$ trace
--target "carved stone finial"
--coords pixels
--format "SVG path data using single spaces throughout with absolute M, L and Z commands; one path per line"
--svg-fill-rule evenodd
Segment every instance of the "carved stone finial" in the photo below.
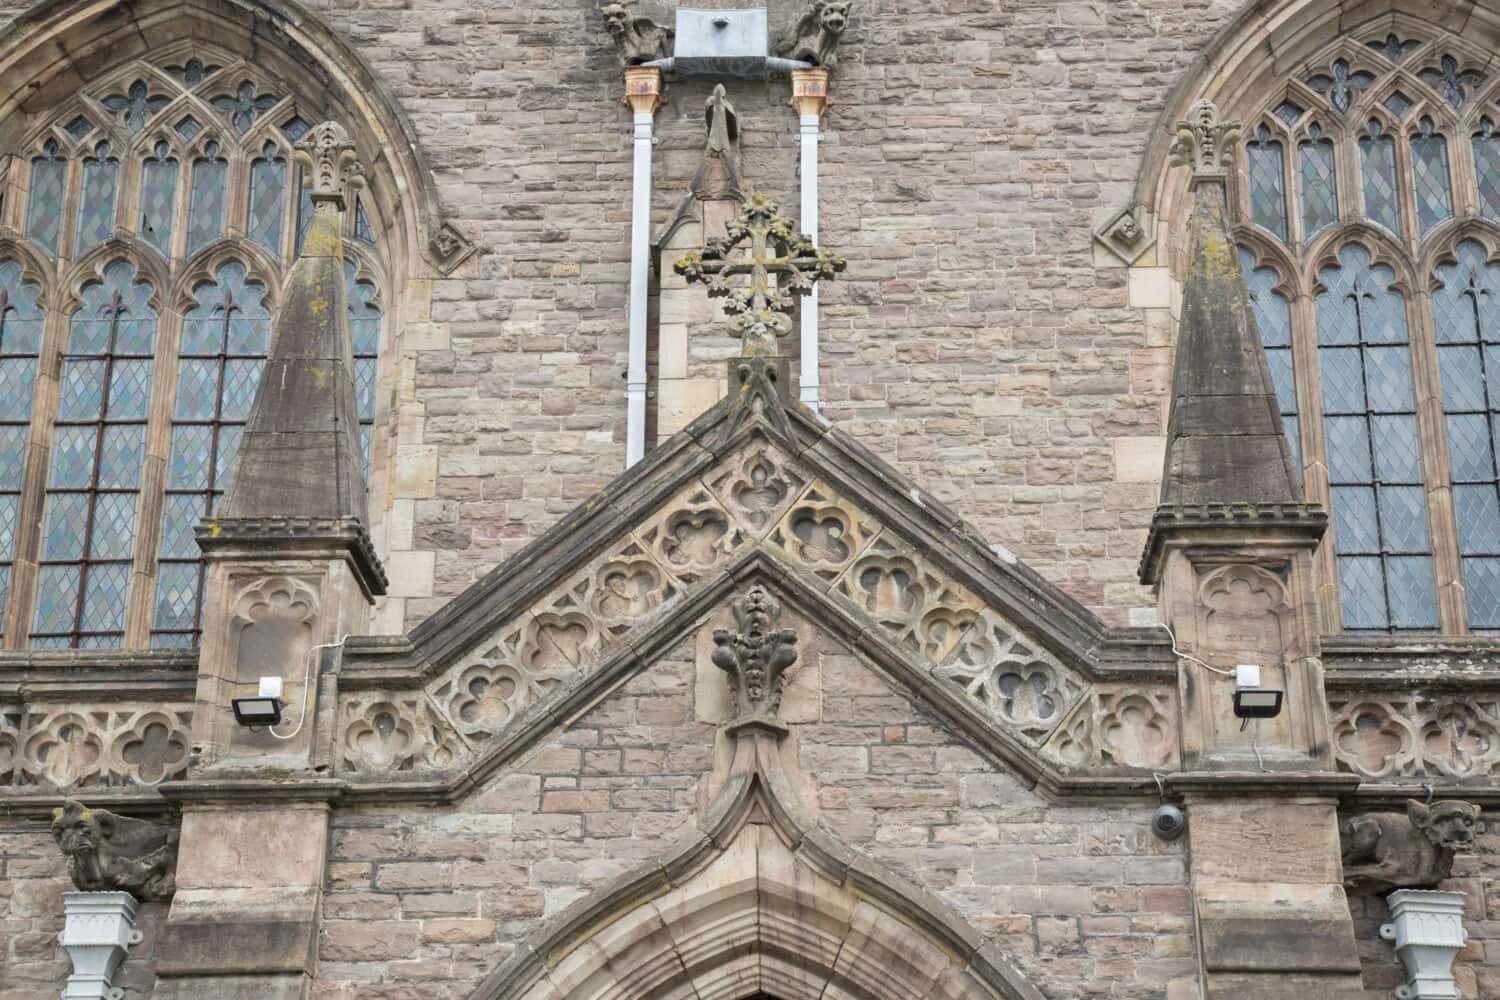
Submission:
M 102 809 L 90 809 L 75 800 L 69 800 L 53 812 L 52 832 L 66 859 L 72 881 L 79 890 L 87 892 L 125 891 L 140 899 L 164 898 L 173 894 L 178 835 L 176 828 L 140 819 L 120 816 Z
M 793 27 L 778 40 L 777 51 L 786 58 L 813 63 L 814 65 L 834 69 L 837 62 L 837 46 L 848 25 L 851 0 L 814 0 L 811 6 L 798 20 Z
M 1348 818 L 1340 823 L 1341 852 L 1345 884 L 1348 889 L 1381 892 L 1391 889 L 1431 887 L 1449 877 L 1456 851 L 1471 847 L 1480 811 L 1479 806 L 1461 801 L 1440 801 L 1428 805 L 1416 800 L 1408 800 L 1406 816 L 1393 813 L 1370 814 Z
M 326 121 L 313 127 L 295 147 L 297 160 L 307 168 L 309 175 L 309 196 L 315 206 L 320 202 L 335 202 L 339 211 L 345 210 L 345 192 L 363 186 L 363 170 L 356 158 L 355 146 L 347 131 L 336 122 Z
M 743 356 L 778 356 L 778 338 L 790 332 L 793 297 L 809 295 L 816 281 L 833 278 L 847 266 L 840 255 L 817 248 L 809 237 L 794 230 L 791 223 L 779 215 L 778 204 L 760 193 L 748 197 L 736 219 L 727 224 L 727 240 L 709 240 L 701 254 L 691 252 L 674 263 L 674 270 L 691 281 L 707 284 L 709 297 L 729 299 L 723 309 L 733 317 L 731 327 L 741 338 Z M 729 286 L 729 277 L 741 274 L 750 275 L 750 286 L 736 292 Z M 749 241 L 748 256 L 731 256 L 737 245 Z
M 783 675 L 797 660 L 795 630 L 776 628 L 781 616 L 781 606 L 763 586 L 755 585 L 743 596 L 733 601 L 730 607 L 739 631 L 715 630 L 712 662 L 731 676 L 736 720 L 757 716 L 775 715 L 780 706 Z
M 1239 121 L 1220 122 L 1217 106 L 1205 99 L 1195 103 L 1189 110 L 1188 118 L 1177 123 L 1175 140 L 1168 151 L 1172 165 L 1191 167 L 1195 177 L 1222 177 L 1232 162 L 1234 144 L 1242 127 Z
M 662 26 L 649 17 L 632 12 L 633 0 L 601 4 L 600 11 L 604 18 L 606 30 L 614 42 L 624 65 L 632 66 L 670 57 L 674 29 Z

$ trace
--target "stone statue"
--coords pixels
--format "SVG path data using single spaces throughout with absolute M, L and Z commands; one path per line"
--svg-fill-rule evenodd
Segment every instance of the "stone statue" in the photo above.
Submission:
M 1479 806 L 1459 801 L 1441 801 L 1428 805 L 1409 799 L 1406 816 L 1392 813 L 1359 815 L 1340 822 L 1341 851 L 1345 884 L 1348 889 L 1380 892 L 1400 888 L 1430 888 L 1450 875 L 1455 852 L 1471 846 L 1480 811 Z
M 745 595 L 732 602 L 731 609 L 739 630 L 732 633 L 721 628 L 712 634 L 715 645 L 711 658 L 713 663 L 730 675 L 734 696 L 734 713 L 737 720 L 753 716 L 773 715 L 779 710 L 784 672 L 797 661 L 795 630 L 775 628 L 781 614 L 781 606 L 764 587 L 755 584 Z
M 178 829 L 144 820 L 120 816 L 101 809 L 90 809 L 75 800 L 67 800 L 63 807 L 53 810 L 52 832 L 66 859 L 72 882 L 82 892 L 126 891 L 140 899 L 159 899 L 173 895 Z
M 630 11 L 627 0 L 616 0 L 602 5 L 600 9 L 605 21 L 605 26 L 615 43 L 626 66 L 639 65 L 670 56 L 674 30 L 659 24 L 649 17 Z
M 777 49 L 780 54 L 790 59 L 809 62 L 830 69 L 836 68 L 838 43 L 847 26 L 851 0 L 814 0 L 813 4 L 778 42 Z

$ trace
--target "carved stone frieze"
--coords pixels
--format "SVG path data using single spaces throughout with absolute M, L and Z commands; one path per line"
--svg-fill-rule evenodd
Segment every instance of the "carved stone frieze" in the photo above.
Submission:
M 79 705 L 48 707 L 38 705 L 21 710 L 0 712 L 0 786 L 95 787 L 151 786 L 180 776 L 186 770 L 190 740 L 191 710 L 168 707 L 143 708 Z
M 675 497 L 648 520 L 636 534 L 657 560 L 674 576 L 686 584 L 693 583 L 744 547 L 750 541 L 744 530 L 705 487 L 696 484 Z
M 1371 779 L 1405 777 L 1473 779 L 1500 776 L 1500 694 L 1428 697 L 1397 693 L 1362 695 L 1338 691 L 1329 693 L 1334 757 L 1338 768 Z
M 1089 697 L 1085 698 L 1042 748 L 1043 755 L 1066 769 L 1121 767 L 1160 770 L 1175 768 L 1179 762 L 1175 690 L 1165 686 L 1097 685 Z
M 580 658 L 592 658 L 597 652 L 611 648 L 633 629 L 652 619 L 681 596 L 682 586 L 652 554 L 643 543 L 631 536 L 604 557 L 595 560 L 574 576 L 556 593 L 539 604 L 537 613 L 569 614 L 581 612 L 591 621 L 598 640 L 578 648 Z
M 758 438 L 755 442 L 731 456 L 727 462 L 704 477 L 706 484 L 723 506 L 736 516 L 752 537 L 763 538 L 776 526 L 789 506 L 801 496 L 808 483 L 807 476 L 783 454 L 763 438 Z
M 882 533 L 850 566 L 836 582 L 834 591 L 857 606 L 864 613 L 871 616 L 894 643 L 932 666 L 942 663 L 979 621 L 982 605 L 977 599 L 931 566 L 914 552 Z
M 430 697 L 454 727 L 467 737 L 483 738 L 497 733 L 534 704 L 561 687 L 576 673 L 575 660 L 595 633 L 589 619 L 580 612 L 549 613 L 509 625 L 493 641 L 445 672 L 426 689 Z
M 339 734 L 337 745 L 338 768 L 342 772 L 375 773 L 389 775 L 416 771 L 445 769 L 464 756 L 468 748 L 456 731 L 421 692 L 360 692 L 341 700 Z
M 1353 890 L 1381 892 L 1402 888 L 1430 888 L 1449 877 L 1456 852 L 1472 849 L 1480 807 L 1462 801 L 1439 801 L 1428 805 L 1416 800 L 1408 800 L 1406 814 L 1380 813 L 1344 818 L 1339 827 L 1345 886 Z
M 826 581 L 835 580 L 879 533 L 879 526 L 851 503 L 837 495 L 822 482 L 813 482 L 780 520 L 768 537 L 769 544 L 785 552 L 793 561 Z
M 52 833 L 66 859 L 71 879 L 80 892 L 124 891 L 142 899 L 164 898 L 173 894 L 178 832 L 175 827 L 118 815 L 102 809 L 89 809 L 79 802 L 70 799 L 53 813 Z
M 1022 637 L 1012 624 L 987 609 L 965 630 L 947 658 L 933 670 L 934 677 L 954 683 L 996 723 L 1032 745 L 1039 745 L 1056 729 L 1085 690 L 1084 683 L 1049 654 Z

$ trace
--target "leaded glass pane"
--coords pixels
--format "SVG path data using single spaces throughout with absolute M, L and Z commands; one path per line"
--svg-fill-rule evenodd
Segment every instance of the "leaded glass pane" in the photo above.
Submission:
M 1402 118 L 1412 105 L 1412 101 L 1401 91 L 1397 90 L 1391 93 L 1383 102 L 1384 106 L 1398 118 Z
M 1481 212 L 1486 217 L 1493 220 L 1500 220 L 1500 135 L 1495 135 L 1492 121 L 1485 117 L 1481 131 L 1472 137 L 1472 142 Z
M 19 506 L 19 496 L 15 494 L 0 494 L 0 561 L 9 561 L 13 556 L 16 522 Z M 3 599 L 0 599 L 0 609 L 3 609 Z
M 1471 630 L 1487 630 L 1500 629 L 1500 558 L 1467 558 L 1462 561 L 1468 614 L 1468 623 Z
M 1432 558 L 1428 556 L 1397 556 L 1387 559 L 1387 572 L 1389 581 L 1392 624 L 1395 629 L 1405 630 L 1433 631 L 1439 626 L 1436 598 L 1435 577 Z
M 1384 587 L 1384 567 L 1381 557 L 1341 557 L 1337 560 L 1344 628 L 1351 631 L 1370 630 L 1386 630 L 1389 624 Z
M 1357 348 L 1325 348 L 1319 353 L 1324 412 L 1329 414 L 1362 413 L 1366 410 L 1366 401 L 1361 351 Z
M 1389 552 L 1420 553 L 1431 551 L 1426 510 L 1425 488 L 1421 486 L 1380 486 L 1379 493 L 1382 532 L 1385 550 Z
M 123 630 L 125 618 L 130 577 L 130 563 L 96 563 L 89 566 L 86 577 L 83 611 L 80 621 L 80 631 L 107 632 Z
M 89 493 L 55 493 L 48 497 L 44 519 L 42 558 L 46 560 L 77 560 L 83 557 L 89 510 Z
M 1409 411 L 1414 409 L 1409 350 L 1406 346 L 1394 347 L 1370 347 L 1365 350 L 1365 387 L 1370 410 L 1383 413 Z
M 1325 422 L 1328 452 L 1330 481 L 1338 483 L 1366 483 L 1374 481 L 1367 424 L 1364 417 L 1328 417 Z
M 1438 349 L 1443 405 L 1446 412 L 1459 411 L 1482 410 L 1486 407 L 1484 373 L 1479 346 L 1444 345 Z
M 23 280 L 22 266 L 15 261 L 2 261 L 0 265 L 0 354 L 13 355 L 35 354 L 39 351 L 44 324 L 43 311 L 39 303 L 41 289 L 38 284 Z
M 0 420 L 29 420 L 36 373 L 36 359 L 28 357 L 0 357 Z
M 75 141 L 80 141 L 92 131 L 94 127 L 87 117 L 80 115 L 71 120 L 63 127 Z
M 1492 482 L 1497 476 L 1492 453 L 1490 422 L 1484 413 L 1449 413 L 1445 421 L 1448 437 L 1451 478 L 1455 483 Z
M 218 158 L 218 146 L 211 143 L 205 148 L 205 157 L 194 161 L 188 225 L 188 254 L 193 254 L 221 237 L 223 233 L 225 205 L 227 193 L 227 161 Z
M 1334 531 L 1339 551 L 1349 553 L 1380 552 L 1380 535 L 1376 513 L 1375 490 L 1368 487 L 1331 487 L 1330 492 L 1334 519 Z
M 183 558 L 196 559 L 200 553 L 194 537 L 194 527 L 204 514 L 204 501 L 201 495 L 172 493 L 167 496 L 160 553 L 162 559 Z
M 166 143 L 158 143 L 154 155 L 144 161 L 142 178 L 140 234 L 142 239 L 155 248 L 164 256 L 171 256 L 171 234 L 178 174 L 178 162 L 169 156 Z
M 215 476 L 216 489 L 221 492 L 228 488 L 234 460 L 237 455 L 243 433 L 243 425 L 225 425 L 220 428 L 218 445 L 216 457 Z
M 102 359 L 88 359 L 70 358 L 64 362 L 59 389 L 58 419 L 62 421 L 96 420 L 102 413 L 104 402 L 104 382 L 109 363 Z
M 149 359 L 119 359 L 112 364 L 107 415 L 110 419 L 121 420 L 146 419 L 151 389 L 152 363 Z
M 252 240 L 260 244 L 274 256 L 280 256 L 282 224 L 285 213 L 286 162 L 273 143 L 267 143 L 260 158 L 255 160 L 251 168 L 250 193 L 248 208 L 247 233 Z
M 222 419 L 228 421 L 242 421 L 248 419 L 263 365 L 261 360 L 227 360 L 224 365 L 221 410 Z
M 1375 445 L 1375 469 L 1381 481 L 1388 483 L 1422 483 L 1419 436 L 1416 417 L 1412 415 L 1370 416 L 1370 426 Z
M 279 98 L 271 94 L 258 94 L 255 82 L 244 79 L 233 93 L 213 98 L 211 102 L 214 107 L 229 118 L 238 134 L 244 135 L 258 117 L 278 103 Z
M 1285 240 L 1287 231 L 1284 167 L 1281 143 L 1270 138 L 1267 129 L 1261 127 L 1257 140 L 1247 144 L 1247 171 L 1251 217 L 1252 221 Z
M 1446 141 L 1443 136 L 1434 133 L 1432 120 L 1426 117 L 1422 121 L 1422 133 L 1411 140 L 1413 174 L 1419 230 L 1424 234 L 1453 214 L 1451 187 Z
M 1454 484 L 1455 514 L 1460 552 L 1464 555 L 1490 554 L 1500 556 L 1500 497 L 1494 484 L 1480 485 Z
M 213 440 L 213 427 L 201 425 L 178 425 L 173 428 L 173 441 L 169 472 L 169 489 L 207 489 L 209 485 L 209 469 Z
M 96 147 L 94 156 L 85 159 L 78 221 L 76 254 L 80 255 L 109 239 L 113 232 L 118 168 L 118 162 L 109 156 L 110 148 L 106 141 Z
M 1304 112 L 1303 108 L 1290 100 L 1284 100 L 1273 112 L 1283 123 L 1289 126 L 1298 121 Z
M 32 167 L 27 220 L 27 236 L 33 242 L 55 254 L 59 248 L 63 210 L 65 198 L 67 165 L 66 160 L 58 157 L 57 144 L 49 139 L 44 148 L 45 155 L 32 160 Z
M 1298 145 L 1304 232 L 1305 238 L 1310 239 L 1338 219 L 1337 184 L 1334 148 L 1332 142 L 1315 138 Z M 1314 136 L 1318 132 L 1314 125 Z
M 356 197 L 355 206 L 355 225 L 354 230 L 355 238 L 369 245 L 374 245 L 375 239 L 372 227 L 364 206 L 364 199 Z
M 355 362 L 355 376 L 357 411 L 362 421 L 369 415 L 373 415 L 375 405 L 376 385 L 376 363 L 374 359 L 361 359 Z
M 153 628 L 165 630 L 192 630 L 195 626 L 198 596 L 199 568 L 197 562 L 187 563 L 164 563 L 159 566 Z
M 212 360 L 184 360 L 179 361 L 176 403 L 174 413 L 175 420 L 208 420 L 213 418 L 218 388 L 219 364 Z
M 49 485 L 54 488 L 87 488 L 91 484 L 98 433 L 95 426 L 60 426 L 55 431 L 52 444 L 52 467 Z
M 22 477 L 28 444 L 28 428 L 24 426 L 0 426 L 0 482 L 19 485 Z
M 150 118 L 169 103 L 169 98 L 162 95 L 151 95 L 145 81 L 138 79 L 131 83 L 125 93 L 106 96 L 102 103 L 122 121 L 129 133 L 133 135 L 139 132 Z
M 43 565 L 39 570 L 32 629 L 34 633 L 60 633 L 72 631 L 76 619 L 81 569 L 75 564 Z M 40 647 L 40 643 L 33 641 L 31 646 Z
M 296 252 L 300 254 L 313 218 L 313 209 L 309 191 L 304 183 L 299 188 L 299 193 L 297 209 L 297 221 Z
M 1383 135 L 1379 123 L 1371 121 L 1366 134 L 1360 141 L 1365 217 L 1399 235 L 1402 231 L 1397 186 L 1395 147 L 1391 137 Z
M 129 559 L 133 550 L 137 494 L 133 493 L 99 494 L 95 501 L 92 530 L 90 536 L 90 556 L 95 559 Z
M 131 488 L 137 485 L 141 473 L 145 438 L 145 426 L 138 424 L 105 425 L 98 467 L 98 485 L 102 488 L 116 489 Z

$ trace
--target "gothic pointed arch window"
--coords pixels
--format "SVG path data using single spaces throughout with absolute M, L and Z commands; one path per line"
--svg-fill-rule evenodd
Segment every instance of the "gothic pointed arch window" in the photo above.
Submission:
M 232 474 L 240 436 L 270 347 L 279 288 L 299 249 L 308 213 L 292 146 L 326 115 L 288 79 L 217 45 L 183 42 L 111 68 L 6 131 L 24 137 L 16 148 L 2 150 L 10 195 L 0 202 L 0 609 L 0 638 L 5 648 L 188 646 L 197 642 L 204 578 L 192 527 L 220 503 Z M 367 467 L 384 318 L 377 206 L 360 198 L 345 218 L 346 288 Z
M 1287 429 L 1310 499 L 1328 506 L 1333 524 L 1318 558 L 1325 629 L 1353 633 L 1500 632 L 1500 190 L 1500 80 L 1485 53 L 1460 37 L 1402 15 L 1387 15 L 1322 45 L 1293 76 L 1276 81 L 1247 112 L 1233 200 L 1244 271 Z

